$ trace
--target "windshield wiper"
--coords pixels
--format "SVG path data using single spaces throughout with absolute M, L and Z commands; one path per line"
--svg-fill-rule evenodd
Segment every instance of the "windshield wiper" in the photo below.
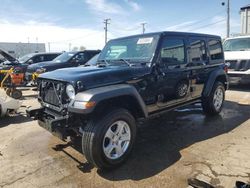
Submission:
M 125 63 L 130 67 L 135 66 L 135 64 L 130 63 L 129 60 L 121 58 L 119 59 L 115 59 L 111 61 L 125 62 L 123 63 Z
M 102 66 L 103 65 L 103 61 L 107 67 L 108 66 L 110 65 L 107 60 L 103 59 L 99 60 L 98 60 L 96 64 L 98 66 Z

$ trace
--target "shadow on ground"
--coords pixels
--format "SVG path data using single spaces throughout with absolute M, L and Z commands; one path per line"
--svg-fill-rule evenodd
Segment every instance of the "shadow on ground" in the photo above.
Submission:
M 181 158 L 180 150 L 181 150 L 195 143 L 209 139 L 228 132 L 234 129 L 250 118 L 250 106 L 243 106 L 236 103 L 227 101 L 224 109 L 220 116 L 212 117 L 207 117 L 202 114 L 202 109 L 196 105 L 191 108 L 186 108 L 170 112 L 156 119 L 150 120 L 144 127 L 139 129 L 135 146 L 132 154 L 129 158 L 125 165 L 115 170 L 110 172 L 98 170 L 99 175 L 106 179 L 117 181 L 129 179 L 135 180 L 139 180 L 151 177 L 159 173 L 172 165 Z
M 6 127 L 7 126 L 11 124 L 18 124 L 27 122 L 32 121 L 32 119 L 27 117 L 26 116 L 24 113 L 18 113 L 18 114 L 2 117 L 0 119 L 0 128 Z
M 250 84 L 246 85 L 230 85 L 229 90 L 241 91 L 246 92 L 250 92 Z
M 223 110 L 219 116 L 213 117 L 208 117 L 203 114 L 200 104 L 197 104 L 166 113 L 158 118 L 152 119 L 139 127 L 136 141 L 134 149 L 127 162 L 117 169 L 110 171 L 97 170 L 97 173 L 103 178 L 114 181 L 127 180 L 129 179 L 134 180 L 140 180 L 154 176 L 177 162 L 181 157 L 180 150 L 181 150 L 195 143 L 209 139 L 225 133 L 227 133 L 239 126 L 250 118 L 250 105 L 238 105 L 236 102 L 226 101 Z M 78 160 L 74 160 L 79 163 L 79 169 L 83 172 L 90 172 L 93 167 L 88 164 L 81 164 Z M 81 153 L 81 146 L 73 145 L 73 147 Z M 62 151 L 64 147 L 68 147 L 70 145 L 60 145 L 59 150 Z M 75 157 L 64 151 L 65 154 L 74 159 Z

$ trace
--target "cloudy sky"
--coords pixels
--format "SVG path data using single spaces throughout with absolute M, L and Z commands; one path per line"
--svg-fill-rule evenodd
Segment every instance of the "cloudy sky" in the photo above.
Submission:
M 159 0 L 155 1 L 151 0 L 41 0 L 37 1 L 31 0 L 1 0 L 0 17 L 0 27 L 1 33 L 0 38 L 0 42 L 44 42 L 48 48 L 48 42 L 52 51 L 58 51 L 67 50 L 76 46 L 84 46 L 89 49 L 102 48 L 104 44 L 104 28 L 103 19 L 107 18 L 111 19 L 109 27 L 108 39 L 129 35 L 141 33 L 142 31 L 141 23 L 146 21 L 146 32 L 163 31 L 161 30 L 182 31 L 206 33 L 221 35 L 223 38 L 226 33 L 226 7 L 220 4 L 225 0 Z M 241 7 L 249 4 L 249 0 L 231 0 L 231 33 L 240 33 L 240 16 L 239 11 Z

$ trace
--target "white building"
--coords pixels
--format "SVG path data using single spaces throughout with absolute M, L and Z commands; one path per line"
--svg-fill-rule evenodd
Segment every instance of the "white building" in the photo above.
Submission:
M 17 58 L 30 53 L 41 52 L 45 52 L 45 43 L 16 43 L 0 42 L 0 49 L 1 49 L 13 56 Z
M 246 6 L 241 8 L 241 12 L 240 10 L 241 16 L 241 34 L 245 35 L 250 34 L 250 4 Z

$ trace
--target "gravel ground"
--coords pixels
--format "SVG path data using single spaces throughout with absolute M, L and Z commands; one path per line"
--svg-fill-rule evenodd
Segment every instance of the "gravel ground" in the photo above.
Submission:
M 87 163 L 78 146 L 73 146 L 61 141 L 42 128 L 38 126 L 37 122 L 30 119 L 25 116 L 25 108 L 29 106 L 33 107 L 38 106 L 36 99 L 36 92 L 31 90 L 25 90 L 23 104 L 17 115 L 13 115 L 0 119 L 0 187 L 74 187 L 100 187 L 104 188 L 115 187 L 174 187 L 183 188 L 188 187 L 187 182 L 187 178 L 194 177 L 212 184 L 216 187 L 232 188 L 236 180 L 250 181 L 250 162 L 249 158 L 250 148 L 250 87 L 243 88 L 234 88 L 226 92 L 226 100 L 224 108 L 220 116 L 214 117 L 207 117 L 203 115 L 200 105 L 195 105 L 170 112 L 155 119 L 150 120 L 139 128 L 136 143 L 132 154 L 124 165 L 117 169 L 112 171 L 104 171 L 98 170 Z M 62 146 L 56 151 L 54 147 L 57 145 Z

